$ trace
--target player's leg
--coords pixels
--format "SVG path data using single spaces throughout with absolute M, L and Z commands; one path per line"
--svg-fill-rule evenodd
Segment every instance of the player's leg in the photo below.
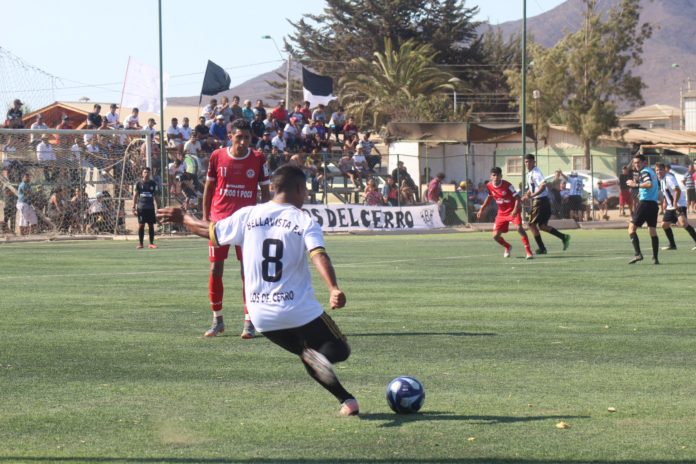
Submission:
M 552 235 L 560 239 L 563 243 L 563 248 L 564 252 L 568 247 L 570 242 L 570 235 L 561 233 L 553 227 L 548 225 L 551 213 L 548 198 L 542 198 L 540 202 L 540 209 L 537 223 L 539 228 Z
M 657 225 L 659 208 L 658 204 L 655 202 L 648 202 L 648 212 L 646 220 L 646 224 L 648 225 L 651 240 L 653 255 L 653 264 L 659 264 L 658 256 L 659 248 L 659 240 L 656 229 Z
M 496 215 L 496 219 L 492 236 L 494 241 L 500 244 L 505 250 L 503 256 L 507 258 L 510 254 L 511 245 L 502 237 L 502 234 L 508 231 L 508 218 L 497 216 Z
M 677 249 L 672 228 L 672 223 L 676 213 L 674 210 L 669 210 L 664 213 L 662 224 L 661 222 L 661 227 L 667 238 L 669 243 L 670 244 L 662 249 L 666 250 L 675 250 Z
M 628 232 L 629 238 L 634 249 L 634 257 L 629 263 L 630 265 L 643 260 L 639 239 L 637 235 L 637 229 L 645 222 L 644 215 L 642 211 L 644 208 L 643 203 L 639 203 L 634 213 L 633 213 L 631 221 L 628 226 Z
M 242 259 L 242 252 L 240 247 L 236 246 L 235 251 L 240 264 L 240 273 L 242 284 L 243 309 L 244 311 L 244 321 L 243 330 L 240 336 L 243 339 L 250 339 L 256 337 L 256 331 L 254 326 L 250 318 L 246 302 L 245 283 L 245 279 L 243 266 Z
M 526 255 L 526 259 L 532 259 L 533 257 L 532 251 L 531 249 L 529 240 L 526 232 L 523 227 L 520 214 L 516 215 L 518 216 L 514 216 L 512 221 L 516 228 L 524 247 Z
M 137 249 L 142 249 L 144 245 L 144 238 L 145 220 L 143 212 L 144 211 L 139 209 L 138 211 L 137 209 L 138 225 L 138 234 L 139 244 L 137 245 Z
M 353 395 L 346 391 L 337 378 L 332 364 L 347 359 L 350 354 L 350 349 L 343 335 L 330 317 L 325 313 L 318 318 L 305 325 L 298 328 L 263 332 L 267 339 L 300 357 L 309 375 L 324 388 L 337 398 L 341 405 L 340 414 L 345 415 L 357 415 L 359 410 L 358 404 Z
M 156 218 L 154 209 L 148 210 L 148 214 L 147 221 L 148 228 L 149 248 L 153 249 L 158 247 L 154 244 L 155 234 L 155 226 Z
M 689 222 L 687 218 L 687 208 L 683 208 L 683 213 L 678 218 L 679 225 L 685 229 L 695 243 L 696 241 L 696 232 Z M 692 251 L 696 250 L 695 246 Z
M 209 243 L 209 260 L 211 264 L 209 278 L 209 295 L 210 307 L 213 317 L 213 321 L 211 326 L 204 334 L 205 337 L 214 337 L 223 333 L 225 328 L 222 313 L 224 289 L 223 282 L 224 262 L 228 255 L 229 250 L 229 246 L 216 247 Z
M 530 214 L 529 227 L 536 242 L 538 247 L 535 254 L 546 254 L 547 251 L 543 242 L 538 225 L 541 218 L 540 216 L 541 210 L 540 204 L 539 200 L 534 200 L 532 204 L 532 208 Z

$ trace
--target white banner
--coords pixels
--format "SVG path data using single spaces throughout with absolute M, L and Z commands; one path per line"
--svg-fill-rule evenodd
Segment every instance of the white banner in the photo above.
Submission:
M 326 232 L 369 230 L 425 230 L 445 227 L 441 220 L 438 210 L 438 205 L 432 204 L 407 207 L 392 207 L 388 206 L 376 207 L 348 204 L 341 205 L 304 205 L 303 210 L 309 214 L 322 228 Z
M 159 72 L 158 68 L 145 63 L 140 62 L 130 57 L 123 89 L 122 102 L 122 106 L 126 108 L 137 108 L 142 112 L 160 113 L 160 87 Z M 167 94 L 169 75 L 166 73 L 163 74 L 163 94 Z M 165 98 L 164 104 L 165 108 L 167 103 Z

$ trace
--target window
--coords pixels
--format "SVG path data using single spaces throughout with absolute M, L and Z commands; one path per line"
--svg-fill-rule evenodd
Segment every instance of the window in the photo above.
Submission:
M 585 169 L 585 167 L 584 163 L 585 159 L 584 155 L 580 156 L 572 156 L 572 170 L 578 170 Z
M 508 157 L 506 160 L 506 170 L 507 174 L 515 174 L 522 175 L 522 165 L 523 167 L 522 156 L 518 157 Z

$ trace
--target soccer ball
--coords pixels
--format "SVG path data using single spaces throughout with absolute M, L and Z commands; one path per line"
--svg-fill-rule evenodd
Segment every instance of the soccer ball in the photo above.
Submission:
M 399 376 L 389 382 L 386 392 L 386 396 L 387 402 L 391 409 L 398 414 L 407 414 L 417 412 L 423 406 L 425 399 L 425 392 L 422 384 L 416 378 L 405 376 Z

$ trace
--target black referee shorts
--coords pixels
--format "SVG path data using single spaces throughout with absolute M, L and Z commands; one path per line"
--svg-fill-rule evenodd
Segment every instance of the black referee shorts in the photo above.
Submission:
M 305 348 L 312 348 L 325 354 L 331 363 L 343 361 L 349 357 L 350 350 L 345 337 L 331 317 L 325 311 L 321 316 L 302 326 L 294 328 L 269 331 L 264 331 L 263 335 L 273 343 L 296 355 L 300 355 Z M 326 350 L 328 344 L 331 348 Z
M 659 211 L 658 203 L 653 201 L 639 201 L 638 205 L 634 212 L 631 222 L 638 227 L 640 227 L 644 224 L 646 224 L 650 227 L 655 228 L 657 225 L 657 220 Z
M 155 209 L 137 209 L 138 221 L 139 224 L 154 224 L 156 221 Z
M 548 224 L 551 215 L 551 211 L 550 202 L 548 197 L 541 197 L 533 200 L 529 223 L 532 224 L 539 225 L 539 226 Z

